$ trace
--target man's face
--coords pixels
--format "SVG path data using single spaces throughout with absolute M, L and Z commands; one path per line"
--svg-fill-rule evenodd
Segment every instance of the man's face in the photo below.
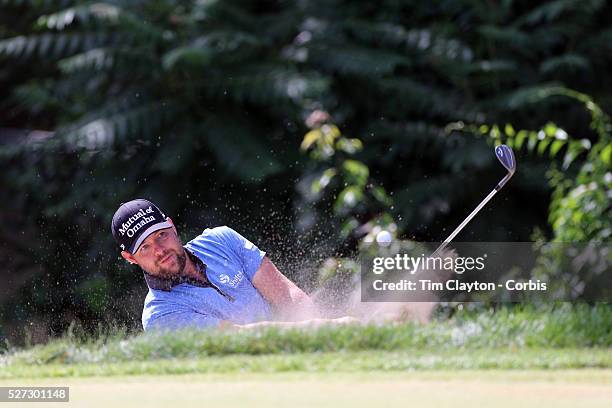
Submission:
M 166 228 L 154 232 L 147 237 L 142 243 L 136 252 L 126 259 L 136 263 L 146 272 L 156 277 L 167 278 L 180 275 L 183 271 L 186 263 L 186 255 L 181 242 L 174 228 Z

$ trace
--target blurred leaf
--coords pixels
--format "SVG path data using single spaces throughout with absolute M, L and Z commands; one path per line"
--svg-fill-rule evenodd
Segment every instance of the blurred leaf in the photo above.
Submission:
M 363 149 L 363 143 L 358 139 L 354 139 L 340 138 L 336 144 L 336 149 L 345 152 L 349 154 L 354 154 Z
M 604 148 L 601 152 L 600 156 L 603 163 L 611 167 L 612 163 L 612 143 L 611 143 L 604 147 Z
M 318 194 L 324 189 L 326 188 L 337 173 L 336 169 L 332 168 L 324 170 L 320 177 L 315 179 L 312 184 L 311 188 L 313 193 Z
M 361 162 L 354 160 L 349 159 L 344 161 L 342 168 L 345 176 L 348 183 L 360 187 L 364 187 L 368 181 L 369 173 L 369 169 Z
M 321 130 L 319 129 L 315 129 L 310 131 L 304 136 L 304 137 L 302 142 L 300 146 L 300 149 L 304 151 L 309 149 L 314 143 L 318 142 L 318 140 L 322 138 L 323 134 Z
M 173 70 L 176 66 L 185 65 L 190 67 L 201 68 L 210 64 L 213 59 L 212 53 L 208 50 L 200 48 L 188 47 L 181 47 L 172 50 L 162 57 L 162 63 L 164 70 Z
M 334 211 L 338 214 L 343 214 L 347 212 L 352 209 L 360 203 L 364 197 L 362 189 L 356 186 L 348 186 L 342 190 L 338 196 L 334 205 Z

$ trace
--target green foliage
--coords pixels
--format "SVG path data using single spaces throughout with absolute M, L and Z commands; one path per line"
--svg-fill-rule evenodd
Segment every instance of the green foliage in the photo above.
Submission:
M 547 155 L 550 159 L 561 158 L 561 171 L 557 170 L 554 162 L 548 174 L 549 183 L 554 189 L 550 206 L 549 221 L 555 234 L 554 241 L 561 242 L 585 242 L 589 241 L 606 242 L 612 234 L 612 220 L 609 215 L 612 192 L 612 123 L 608 115 L 587 95 L 559 87 L 539 91 L 534 96 L 532 91 L 525 91 L 516 97 L 520 100 L 527 100 L 532 103 L 556 96 L 568 97 L 581 103 L 591 116 L 591 128 L 598 137 L 593 141 L 587 138 L 575 139 L 554 123 L 548 122 L 539 131 L 525 130 L 516 130 L 510 123 L 502 127 L 498 125 L 453 123 L 447 126 L 447 131 L 463 131 L 486 137 L 495 144 L 506 143 L 518 154 L 523 150 L 541 156 Z M 567 172 L 572 164 L 582 158 L 576 177 L 568 176 Z
M 538 131 L 521 130 L 516 131 L 511 124 L 506 124 L 503 128 L 497 125 L 467 125 L 456 123 L 449 125 L 448 129 L 466 131 L 488 138 L 495 143 L 507 143 L 519 154 L 522 149 L 540 156 L 548 155 L 551 159 L 562 158 L 560 171 L 554 161 L 547 174 L 552 193 L 548 218 L 554 234 L 552 241 L 558 243 L 607 243 L 612 235 L 612 217 L 610 217 L 612 192 L 612 123 L 608 115 L 588 96 L 575 91 L 555 87 L 535 99 L 564 96 L 578 101 L 591 115 L 591 127 L 597 137 L 593 142 L 587 138 L 573 139 L 565 130 L 550 122 Z M 611 259 L 605 244 L 592 246 L 548 245 L 542 236 L 537 237 L 540 255 L 533 271 L 533 276 L 549 283 L 549 290 L 566 299 L 594 298 L 599 288 L 593 286 L 611 264 Z M 582 158 L 577 174 L 568 172 L 572 163 Z
M 274 188 L 265 209 L 279 212 L 285 220 L 292 208 L 286 206 L 287 187 L 283 191 L 274 185 L 274 177 L 294 179 L 302 113 L 329 88 L 327 78 L 282 56 L 283 49 L 296 33 L 276 19 L 291 23 L 298 15 L 293 5 L 273 3 L 252 7 L 240 2 L 193 2 L 157 0 L 121 2 L 3 2 L 3 12 L 24 23 L 16 26 L 0 17 L 0 82 L 11 91 L 1 103 L 0 126 L 51 130 L 44 138 L 0 140 L 0 161 L 4 169 L 1 215 L 21 214 L 0 226 L 0 236 L 12 236 L 14 231 L 25 231 L 2 250 L 8 274 L 19 276 L 26 265 L 41 266 L 38 273 L 9 288 L 8 320 L 23 320 L 20 316 L 45 316 L 49 335 L 65 326 L 72 309 L 92 328 L 99 319 L 127 321 L 140 327 L 138 314 L 132 314 L 130 290 L 141 290 L 141 278 L 118 262 L 108 227 L 118 203 L 140 195 L 157 201 L 178 223 L 184 222 L 194 231 L 201 231 L 203 218 L 215 225 L 229 222 L 229 213 L 240 207 L 242 225 L 233 226 L 249 236 L 269 227 L 285 234 L 288 226 L 253 223 L 263 215 L 256 191 Z M 33 248 L 29 261 L 19 252 L 29 245 Z M 73 241 L 69 245 L 65 232 L 74 226 Z M 227 199 L 228 190 L 241 198 Z M 66 283 L 56 290 L 55 282 Z
M 381 1 L 376 4 L 343 0 L 245 2 L 241 0 L 207 1 L 159 0 L 147 1 L 3 0 L 0 16 L 0 127 L 45 130 L 53 133 L 20 133 L 0 139 L 1 190 L 0 195 L 0 257 L 10 278 L 9 300 L 3 301 L 7 322 L 54 318 L 48 334 L 61 332 L 75 312 L 82 321 L 120 320 L 139 328 L 139 316 L 127 312 L 143 288 L 141 279 L 118 263 L 107 227 L 118 203 L 135 196 L 151 197 L 194 233 L 206 224 L 242 223 L 253 241 L 279 235 L 293 244 L 269 242 L 268 253 L 308 249 L 304 263 L 356 250 L 360 238 L 372 239 L 382 229 L 394 227 L 394 237 L 433 241 L 442 239 L 498 180 L 499 167 L 485 141 L 465 132 L 445 133 L 448 123 L 487 124 L 486 131 L 474 130 L 491 142 L 506 140 L 519 152 L 520 169 L 491 212 L 481 214 L 457 239 L 527 241 L 536 228 L 548 239 L 607 239 L 610 147 L 601 135 L 609 131 L 603 112 L 610 112 L 611 31 L 604 16 L 611 15 L 610 2 L 554 0 L 536 4 L 522 3 Z M 77 282 L 97 279 L 100 274 L 112 284 L 99 288 L 110 300 L 103 311 L 76 289 Z M 316 111 L 331 112 L 335 126 L 352 139 L 319 125 L 303 124 Z M 546 183 L 552 161 L 563 172 L 564 182 Z M 592 115 L 588 120 L 572 100 L 579 99 Z M 298 147 L 303 139 L 310 154 L 300 156 Z M 526 201 L 533 203 L 528 211 L 515 211 Z
M 581 168 L 575 180 L 567 180 L 561 172 L 551 171 L 551 183 L 556 186 L 552 199 L 549 219 L 555 232 L 555 241 L 562 242 L 585 242 L 589 241 L 604 242 L 609 241 L 612 234 L 612 221 L 610 216 L 612 192 L 612 166 L 610 162 L 609 153 L 612 148 L 612 140 L 608 139 L 607 143 L 600 142 L 591 149 L 587 162 Z
M 548 155 L 549 159 L 555 159 L 562 156 L 562 169 L 567 170 L 574 161 L 581 155 L 589 151 L 591 147 L 591 141 L 585 138 L 576 140 L 570 138 L 565 130 L 550 122 L 546 124 L 539 130 L 515 130 L 511 124 L 505 124 L 503 127 L 496 124 L 490 125 L 483 124 L 479 125 L 466 125 L 461 122 L 450 124 L 447 128 L 448 131 L 464 131 L 488 138 L 491 141 L 496 144 L 504 143 L 511 147 L 518 153 L 523 149 L 532 154 L 536 154 L 540 156 Z
M 301 145 L 301 150 L 309 153 L 314 163 L 312 173 L 314 177 L 309 191 L 303 198 L 314 204 L 331 201 L 333 212 L 342 222 L 340 231 L 343 238 L 367 235 L 371 241 L 371 232 L 374 225 L 395 231 L 396 227 L 390 220 L 388 209 L 393 202 L 382 186 L 378 185 L 371 179 L 369 168 L 362 162 L 355 158 L 363 148 L 363 144 L 360 139 L 344 137 L 335 125 L 327 123 L 322 123 L 305 135 Z M 322 112 L 315 112 L 313 116 L 320 115 L 325 118 L 329 118 Z M 322 208 L 323 214 L 329 214 L 328 209 Z

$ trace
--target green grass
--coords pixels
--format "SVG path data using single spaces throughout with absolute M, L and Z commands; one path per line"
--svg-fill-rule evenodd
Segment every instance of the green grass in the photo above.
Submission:
M 519 369 L 606 368 L 612 367 L 610 347 L 612 343 L 612 307 L 605 305 L 591 307 L 565 305 L 537 309 L 526 307 L 503 308 L 494 312 L 459 312 L 450 319 L 440 318 L 427 325 L 412 323 L 396 325 L 326 327 L 308 330 L 265 329 L 252 332 L 186 331 L 171 333 L 148 333 L 127 337 L 120 332 L 93 338 L 81 338 L 69 335 L 46 344 L 24 349 L 12 349 L 0 356 L 0 378 L 144 374 L 173 374 L 202 372 L 365 371 L 372 370 L 391 371 L 419 369 Z
M 272 354 L 254 356 L 250 355 L 238 355 L 172 359 L 159 359 L 148 361 L 136 361 L 66 364 L 56 363 L 44 365 L 13 364 L 2 368 L 0 372 L 0 379 L 27 378 L 107 376 L 134 375 L 159 375 L 201 373 L 270 373 L 301 372 L 351 372 L 433 370 L 478 370 L 487 369 L 536 370 L 549 369 L 612 368 L 612 354 L 609 349 L 526 349 L 522 350 L 500 349 L 472 350 L 415 350 L 395 352 L 379 351 Z

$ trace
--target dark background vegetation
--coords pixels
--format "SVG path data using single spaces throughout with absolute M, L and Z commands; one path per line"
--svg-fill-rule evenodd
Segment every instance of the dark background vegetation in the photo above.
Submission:
M 515 148 L 520 170 L 508 186 L 457 239 L 468 241 L 529 241 L 537 238 L 563 242 L 610 241 L 610 123 L 606 112 L 612 111 L 612 52 L 611 3 L 602 0 L 500 1 L 190 1 L 148 0 L 92 2 L 61 0 L 0 0 L 0 194 L 0 336 L 16 343 L 29 336 L 37 342 L 65 331 L 72 320 L 90 330 L 113 322 L 138 329 L 146 287 L 139 272 L 122 262 L 109 230 L 111 216 L 120 203 L 136 197 L 150 198 L 174 218 L 185 241 L 209 226 L 228 224 L 264 248 L 285 273 L 306 287 L 314 286 L 319 263 L 329 256 L 346 256 L 380 227 L 400 238 L 427 241 L 442 240 L 504 174 L 492 153 L 492 143 L 506 142 Z

